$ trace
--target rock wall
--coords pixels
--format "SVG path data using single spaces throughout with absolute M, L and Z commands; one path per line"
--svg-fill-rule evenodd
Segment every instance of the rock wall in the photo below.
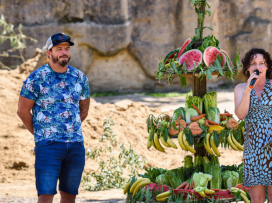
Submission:
M 72 49 L 72 59 L 70 64 L 86 73 L 90 81 L 91 92 L 117 92 L 160 91 L 178 90 L 185 91 L 191 88 L 191 82 L 189 77 L 187 89 L 181 88 L 178 78 L 174 78 L 173 84 L 169 87 L 166 80 L 159 83 L 156 79 L 158 61 L 163 59 L 166 53 L 182 45 L 186 39 L 193 36 L 197 18 L 192 5 L 188 0 L 83 0 L 64 0 L 60 1 L 30 0 L 0 0 L 0 13 L 4 15 L 9 23 L 13 23 L 16 27 L 20 23 L 24 26 L 23 31 L 26 35 L 37 39 L 38 43 L 29 43 L 27 51 L 28 56 L 32 56 L 37 47 L 42 48 L 50 35 L 59 32 L 63 32 L 71 36 L 76 45 Z M 251 47 L 262 47 L 271 52 L 271 15 L 272 2 L 268 0 L 207 0 L 211 8 L 212 15 L 205 18 L 205 26 L 213 27 L 213 31 L 205 29 L 204 36 L 213 34 L 219 39 L 221 48 L 227 51 L 233 60 L 238 49 L 242 57 Z M 212 88 L 225 83 L 223 78 L 219 80 L 215 79 L 208 83 L 208 87 Z M 8 44 L 3 44 L 0 48 L 0 52 L 8 48 Z M 14 62 L 6 59 L 6 63 L 10 64 Z M 237 81 L 243 80 L 240 75 Z

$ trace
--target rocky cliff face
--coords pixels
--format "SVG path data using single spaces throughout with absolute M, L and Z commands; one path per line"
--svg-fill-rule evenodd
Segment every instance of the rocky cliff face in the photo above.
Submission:
M 0 13 L 4 15 L 9 23 L 16 25 L 22 24 L 24 33 L 38 40 L 36 44 L 30 44 L 27 51 L 29 56 L 33 55 L 36 47 L 42 48 L 51 34 L 62 32 L 71 36 L 76 45 L 72 49 L 72 56 L 71 65 L 81 70 L 89 77 L 91 92 L 110 91 L 124 92 L 181 90 L 185 91 L 191 88 L 189 79 L 187 89 L 182 89 L 177 78 L 175 78 L 170 88 L 165 80 L 160 83 L 156 80 L 157 63 L 170 51 L 181 46 L 186 39 L 193 36 L 197 18 L 192 5 L 188 0 L 83 0 L 64 0 L 60 1 L 30 0 L 1 0 L 0 5 Z M 219 40 L 221 48 L 227 51 L 232 59 L 239 48 L 242 58 L 248 49 L 255 47 L 262 47 L 271 52 L 271 15 L 272 2 L 268 0 L 206 0 L 212 8 L 208 9 L 212 12 L 211 17 L 205 16 L 205 26 L 213 27 L 213 31 L 206 29 L 203 36 L 214 34 Z M 224 80 L 215 80 L 208 83 L 208 87 L 213 87 L 222 84 Z M 5 50 L 7 45 L 0 46 L 0 51 Z

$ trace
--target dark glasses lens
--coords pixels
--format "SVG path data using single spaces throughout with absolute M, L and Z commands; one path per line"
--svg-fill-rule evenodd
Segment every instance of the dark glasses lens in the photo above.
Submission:
M 54 43 L 58 43 L 64 41 L 70 41 L 71 38 L 68 36 L 58 36 L 54 38 L 53 41 Z

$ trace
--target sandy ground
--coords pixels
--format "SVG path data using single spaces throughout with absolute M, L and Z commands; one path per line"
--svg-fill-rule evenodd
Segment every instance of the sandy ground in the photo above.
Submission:
M 169 169 L 176 168 L 182 165 L 181 161 L 186 154 L 180 149 L 166 149 L 166 154 L 162 154 L 154 149 L 147 150 L 146 145 L 148 135 L 146 129 L 146 120 L 149 114 L 157 115 L 163 112 L 171 115 L 174 109 L 184 105 L 185 97 L 163 98 L 158 98 L 136 94 L 110 97 L 96 98 L 91 103 L 88 118 L 82 123 L 85 142 L 85 147 L 90 149 L 100 145 L 99 138 L 103 132 L 102 125 L 104 117 L 110 117 L 118 124 L 113 129 L 117 135 L 117 139 L 123 142 L 127 148 L 131 144 L 136 152 L 146 158 L 148 162 L 147 166 L 165 168 Z M 0 202 L 37 202 L 35 185 L 34 164 L 34 144 L 33 137 L 25 128 L 16 114 L 18 99 L 23 80 L 28 76 L 20 74 L 18 70 L 8 72 L 0 70 L 0 101 L 1 105 L 0 112 L 0 155 L 1 159 L 0 170 Z M 93 192 L 85 191 L 81 185 L 77 202 L 124 202 L 125 197 L 122 193 L 122 189 L 117 189 L 105 191 Z M 242 163 L 242 152 L 237 152 L 230 149 L 220 149 L 222 155 L 219 160 L 221 164 L 227 165 L 238 164 Z M 218 106 L 222 112 L 226 109 L 230 112 L 234 112 L 233 92 L 218 92 Z M 87 159 L 83 176 L 88 172 L 93 172 L 98 169 L 97 162 Z M 56 195 L 55 202 L 59 202 L 59 195 Z M 106 160 L 109 156 L 104 156 L 99 160 Z

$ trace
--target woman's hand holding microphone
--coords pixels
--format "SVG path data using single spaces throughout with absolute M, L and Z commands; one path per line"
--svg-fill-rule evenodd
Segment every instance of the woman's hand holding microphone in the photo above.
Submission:
M 257 80 L 259 76 L 259 71 L 257 68 L 250 76 L 248 79 L 246 87 L 246 91 L 251 91 L 254 87 Z

